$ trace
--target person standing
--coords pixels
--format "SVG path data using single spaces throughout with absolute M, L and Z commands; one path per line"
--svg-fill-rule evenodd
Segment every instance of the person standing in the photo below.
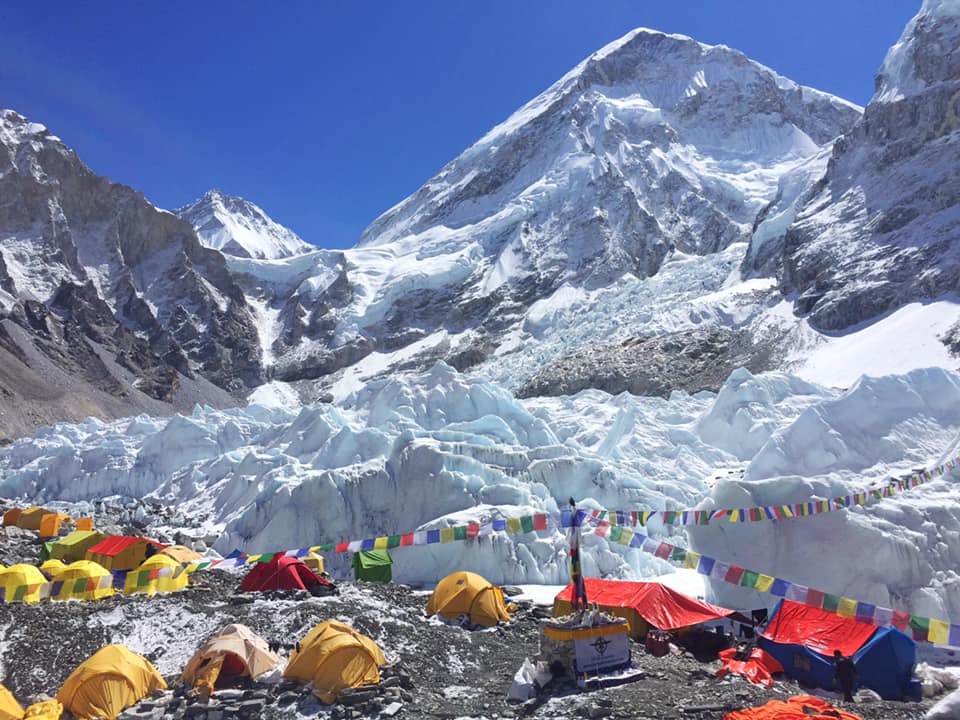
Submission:
M 849 657 L 845 657 L 839 649 L 834 651 L 835 674 L 836 680 L 843 692 L 845 701 L 849 702 L 853 701 L 853 693 L 856 683 L 857 671 L 853 660 Z

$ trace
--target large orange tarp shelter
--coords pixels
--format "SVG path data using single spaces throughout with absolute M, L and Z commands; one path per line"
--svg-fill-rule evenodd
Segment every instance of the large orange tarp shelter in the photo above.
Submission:
M 735 612 L 686 595 L 659 583 L 651 582 L 637 582 L 584 578 L 589 603 L 595 603 L 604 611 L 617 617 L 625 618 L 629 623 L 631 637 L 638 639 L 645 636 L 649 627 L 665 630 L 675 630 L 730 616 Z M 571 583 L 555 597 L 553 615 L 557 617 L 572 613 L 573 587 Z
M 165 546 L 143 537 L 119 536 L 112 536 L 91 547 L 87 550 L 85 559 L 95 562 L 110 570 L 132 570 L 138 567 L 151 555 L 165 547 Z

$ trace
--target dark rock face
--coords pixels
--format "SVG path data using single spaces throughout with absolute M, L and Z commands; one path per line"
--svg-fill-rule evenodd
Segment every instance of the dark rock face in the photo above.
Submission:
M 692 393 L 703 390 L 717 391 L 735 368 L 745 367 L 755 373 L 772 367 L 772 351 L 767 347 L 756 345 L 747 331 L 713 329 L 704 331 L 689 331 L 656 337 L 632 338 L 619 345 L 610 345 L 576 353 L 551 364 L 541 370 L 516 392 L 517 397 L 553 396 L 573 394 L 587 388 L 597 388 L 613 394 L 627 392 L 637 395 L 667 396 L 672 390 L 685 390 Z
M 835 143 L 825 177 L 812 187 L 782 242 L 782 290 L 797 294 L 797 311 L 809 315 L 812 325 L 825 330 L 841 330 L 919 299 L 934 298 L 960 289 L 960 135 L 960 18 L 935 12 L 935 2 L 912 21 L 897 46 L 891 50 L 877 80 L 877 93 L 856 125 Z
M 92 174 L 57 138 L 13 112 L 4 110 L 0 118 L 0 196 L 18 200 L 0 206 L 0 286 L 6 295 L 0 303 L 0 316 L 18 325 L 23 332 L 7 333 L 6 348 L 19 348 L 1 361 L 19 364 L 6 370 L 9 383 L 30 375 L 72 407 L 87 407 L 90 413 L 108 417 L 151 409 L 156 412 L 172 411 L 184 389 L 182 380 L 209 380 L 199 397 L 221 405 L 232 402 L 225 391 L 240 395 L 262 381 L 259 341 L 242 292 L 234 281 L 221 254 L 200 245 L 190 225 L 150 205 L 140 193 Z M 0 415 L 0 434 L 16 434 L 31 426 Z M 59 404 L 61 415 L 52 407 L 37 409 L 37 420 L 75 418 Z M 21 397 L 27 385 L 5 387 L 10 397 Z M 191 382 L 191 397 L 199 386 Z

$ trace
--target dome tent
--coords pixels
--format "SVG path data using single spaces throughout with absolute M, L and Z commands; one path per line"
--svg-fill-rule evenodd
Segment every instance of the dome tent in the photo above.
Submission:
M 52 599 L 63 600 L 75 599 L 84 600 L 93 600 L 111 596 L 115 593 L 112 583 L 112 577 L 109 571 L 93 561 L 79 560 L 67 566 L 53 577 L 54 582 L 62 582 L 63 584 L 59 591 Z M 105 582 L 109 582 L 108 586 L 101 586 Z M 103 579 L 109 577 L 109 581 Z
M 379 666 L 387 664 L 383 653 L 372 639 L 337 621 L 325 621 L 316 626 L 298 643 L 297 648 L 291 655 L 283 674 L 284 678 L 312 684 L 315 695 L 325 703 L 333 703 L 342 689 L 380 683 Z
M 165 690 L 167 685 L 154 666 L 144 658 L 122 645 L 109 645 L 102 648 L 78 666 L 67 679 L 58 694 L 57 699 L 78 720 L 92 720 L 96 718 L 114 719 L 125 709 L 137 703 L 157 690 Z
M 449 620 L 455 620 L 467 614 L 472 624 L 493 627 L 500 621 L 510 621 L 510 616 L 504 603 L 502 591 L 478 574 L 463 571 L 450 574 L 440 581 L 430 597 L 426 610 L 428 615 L 438 614 Z
M 189 577 L 184 567 L 174 559 L 159 553 L 148 558 L 138 567 L 127 574 L 124 589 L 124 594 L 131 594 L 141 592 L 146 593 L 151 596 L 158 592 L 163 593 L 180 591 L 188 586 Z M 159 576 L 160 570 L 168 574 Z
M 0 572 L 0 586 L 5 592 L 5 603 L 15 602 L 36 603 L 40 601 L 40 586 L 48 582 L 46 578 L 36 566 L 25 564 L 15 564 Z
M 181 678 L 184 683 L 197 686 L 208 681 L 211 692 L 216 684 L 218 678 L 233 677 L 249 677 L 255 679 L 275 668 L 279 663 L 279 657 L 270 650 L 266 642 L 245 625 L 239 624 L 232 624 L 226 626 L 199 648 L 187 664 L 182 674 Z M 208 671 L 211 666 L 217 667 L 215 674 Z
M 278 554 L 266 562 L 257 563 L 241 582 L 240 590 L 245 592 L 254 591 L 264 592 L 278 590 L 305 590 L 313 592 L 334 591 L 335 585 L 325 578 L 317 575 L 298 558 Z
M 0 720 L 22 720 L 24 711 L 12 694 L 6 687 L 0 684 Z

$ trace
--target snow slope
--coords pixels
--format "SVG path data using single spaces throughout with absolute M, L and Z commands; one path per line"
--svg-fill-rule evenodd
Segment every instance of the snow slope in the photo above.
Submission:
M 916 370 L 905 375 L 863 379 L 843 393 L 787 375 L 735 372 L 719 393 L 674 393 L 669 399 L 611 396 L 591 389 L 570 397 L 517 400 L 497 386 L 439 364 L 426 373 L 368 382 L 340 403 L 292 410 L 259 406 L 222 411 L 198 407 L 192 416 L 53 426 L 0 451 L 0 495 L 81 500 L 117 494 L 158 498 L 177 509 L 169 525 L 190 527 L 201 517 L 221 553 L 238 547 L 257 552 L 484 520 L 558 510 L 571 495 L 584 507 L 667 509 L 781 503 L 838 495 L 956 454 L 960 429 L 960 377 L 941 369 Z M 681 529 L 652 523 L 648 531 L 723 559 L 856 598 L 935 617 L 960 619 L 960 501 L 951 477 L 871 507 L 778 523 L 694 527 L 686 540 Z M 447 572 L 467 567 L 497 582 L 562 584 L 567 576 L 565 540 L 556 529 L 532 534 L 396 550 L 394 574 L 401 581 L 432 583 Z M 590 534 L 585 540 L 587 573 L 604 576 L 650 576 L 672 571 L 670 564 Z M 714 594 L 744 606 L 773 599 L 730 600 L 725 587 L 715 587 Z M 345 571 L 341 555 L 332 567 Z

